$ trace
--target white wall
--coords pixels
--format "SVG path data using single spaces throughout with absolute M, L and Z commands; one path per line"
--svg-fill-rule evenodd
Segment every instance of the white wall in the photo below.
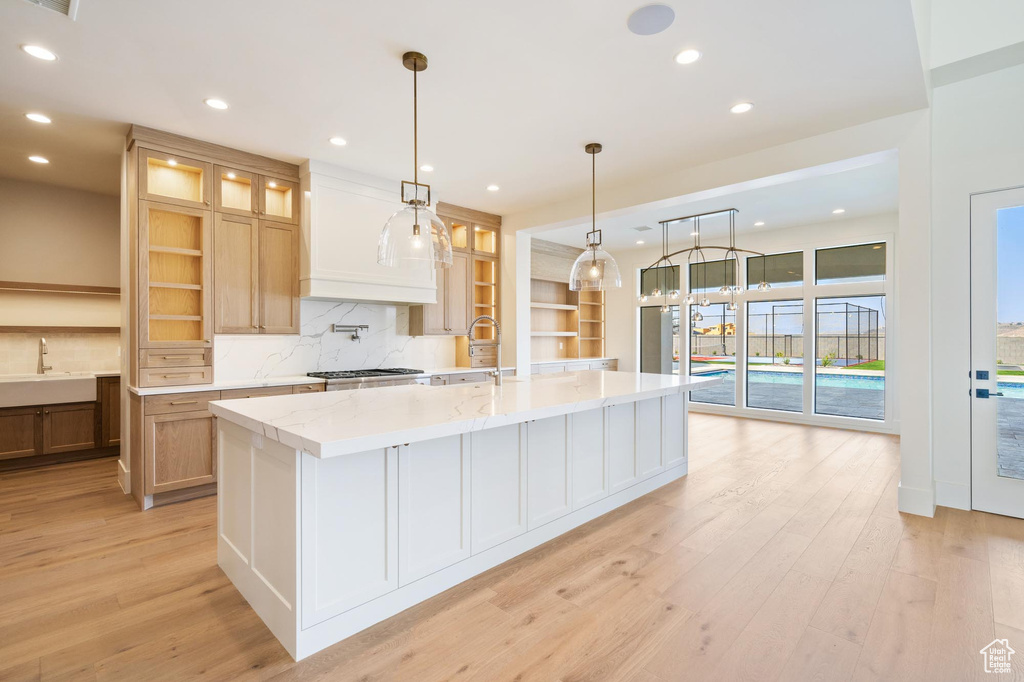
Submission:
M 933 92 L 932 123 L 932 255 L 934 272 L 942 274 L 934 280 L 932 340 L 936 361 L 933 373 L 934 430 L 934 471 L 939 505 L 969 508 L 970 471 L 969 324 L 969 210 L 971 193 L 1024 185 L 1024 126 L 1020 115 L 1024 108 L 1024 66 L 1019 66 L 937 88 Z
M 931 18 L 930 55 L 932 68 L 938 67 L 1009 46 L 1024 40 L 1024 3 L 1019 0 L 931 0 Z

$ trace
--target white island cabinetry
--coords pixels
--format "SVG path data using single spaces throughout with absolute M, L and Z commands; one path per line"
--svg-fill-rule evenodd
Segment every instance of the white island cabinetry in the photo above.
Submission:
M 212 403 L 211 410 L 218 416 L 220 473 L 218 558 L 221 567 L 294 658 L 300 659 L 686 474 L 685 391 L 716 381 L 590 371 L 504 383 L 434 387 L 421 385 Z

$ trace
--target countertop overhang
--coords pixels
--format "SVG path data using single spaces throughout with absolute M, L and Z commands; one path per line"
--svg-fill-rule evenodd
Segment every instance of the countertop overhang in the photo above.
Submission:
M 663 396 L 720 384 L 722 379 L 593 370 L 507 378 L 501 388 L 490 382 L 443 386 L 410 385 L 352 391 L 325 392 L 210 402 L 212 414 L 270 439 L 321 458 L 333 457 L 544 418 Z

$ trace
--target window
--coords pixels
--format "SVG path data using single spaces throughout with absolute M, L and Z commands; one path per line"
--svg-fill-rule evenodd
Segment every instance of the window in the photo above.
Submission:
M 842 298 L 824 298 L 816 300 L 815 379 L 815 413 L 878 420 L 884 419 L 885 355 L 885 296 L 861 296 Z
M 662 267 L 650 268 L 641 270 L 641 292 L 650 295 L 655 289 L 660 290 L 664 293 L 674 290 L 681 290 L 680 281 L 680 266 Z M 651 301 L 652 304 L 656 301 Z
M 726 260 L 718 260 L 699 263 L 691 263 L 689 267 L 690 279 L 690 291 L 694 293 L 717 292 L 723 285 L 736 286 L 736 277 L 737 263 L 735 259 Z
M 803 302 L 799 300 L 749 302 L 748 307 L 747 356 L 747 407 L 797 412 L 803 412 L 803 365 L 804 341 Z
M 816 284 L 829 284 L 880 281 L 884 281 L 886 273 L 886 244 L 877 243 L 816 250 Z
M 696 376 L 721 376 L 724 384 L 689 393 L 690 401 L 735 406 L 736 315 L 734 311 L 728 311 L 725 303 L 717 303 L 706 307 L 690 306 L 690 374 Z M 703 319 L 694 319 L 694 314 L 698 310 Z
M 765 281 L 773 287 L 798 286 L 803 284 L 803 252 L 798 252 L 778 254 L 771 254 L 764 256 L 753 256 L 747 258 L 747 289 L 756 289 L 761 282 Z

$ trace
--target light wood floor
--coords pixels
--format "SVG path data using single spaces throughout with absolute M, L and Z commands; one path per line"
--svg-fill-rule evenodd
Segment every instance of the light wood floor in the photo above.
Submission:
M 893 437 L 693 414 L 689 476 L 296 665 L 218 569 L 215 554 L 215 503 L 210 497 L 141 513 L 118 490 L 113 459 L 0 475 L 0 679 L 151 680 L 218 679 L 331 680 L 605 680 L 641 682 L 688 680 L 1024 680 L 1024 521 L 943 509 L 931 520 L 896 512 L 898 441 Z M 998 635 L 1020 651 L 1014 676 L 984 675 L 979 650 Z

